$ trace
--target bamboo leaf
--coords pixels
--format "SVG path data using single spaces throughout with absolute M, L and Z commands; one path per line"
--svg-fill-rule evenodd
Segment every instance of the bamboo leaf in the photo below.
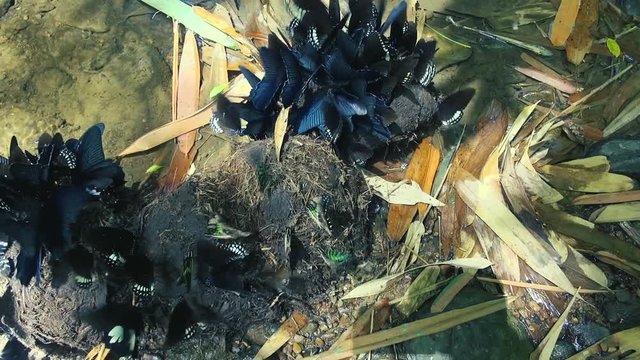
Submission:
M 530 68 L 515 67 L 515 70 L 535 80 L 539 81 L 563 92 L 569 94 L 573 94 L 577 92 L 577 88 L 576 86 L 561 78 L 556 78 L 536 69 Z
M 532 360 L 550 360 L 552 352 L 558 339 L 565 322 L 572 307 L 577 297 L 578 292 L 576 292 L 567 306 L 561 315 L 556 322 L 552 327 L 549 332 L 541 342 L 536 349 L 531 355 L 529 359 Z
M 507 303 L 511 300 L 505 299 L 498 299 L 460 309 L 453 310 L 427 318 L 408 323 L 389 329 L 380 331 L 345 341 L 331 351 L 308 357 L 302 360 L 332 360 L 345 359 L 363 353 L 410 340 L 417 337 L 429 335 L 450 329 L 456 326 L 485 316 L 506 309 Z
M 636 221 L 640 220 L 640 201 L 634 202 L 610 205 L 604 207 L 594 212 L 595 219 L 591 220 L 595 223 L 607 223 L 627 221 Z
M 253 54 L 257 54 L 257 50 L 246 37 L 236 31 L 231 22 L 226 20 L 221 16 L 215 13 L 210 12 L 202 7 L 196 6 L 192 7 L 194 13 L 206 22 L 219 30 L 237 42 L 242 53 L 247 56 L 251 56 Z M 215 6 L 222 6 L 218 4 Z
M 192 7 L 178 0 L 142 0 L 147 4 L 153 7 L 178 21 L 194 32 L 203 37 L 210 40 L 221 44 L 229 48 L 238 49 L 237 43 L 231 38 L 215 27 L 209 24 L 193 12 Z
M 618 116 L 611 121 L 603 131 L 603 136 L 608 137 L 618 132 L 623 129 L 630 124 L 636 119 L 640 116 L 640 95 L 637 95 L 618 115 Z
M 403 273 L 399 273 L 372 280 L 364 283 L 358 286 L 342 297 L 343 300 L 377 295 L 384 291 L 387 287 L 390 282 L 402 274 Z
M 576 291 L 571 283 L 549 254 L 535 238 L 519 221 L 509 210 L 505 205 L 495 199 L 495 195 L 482 183 L 468 173 L 455 184 L 458 193 L 467 205 L 525 262 L 534 270 L 543 277 L 569 292 Z
M 580 5 L 580 0 L 562 0 L 559 8 L 553 23 L 550 37 L 551 43 L 555 46 L 564 46 L 574 27 L 577 17 Z
M 279 163 L 280 159 L 280 155 L 282 147 L 286 133 L 288 124 L 288 118 L 290 107 L 282 109 L 279 114 L 277 118 L 275 123 L 274 134 L 274 140 L 276 159 Z
M 436 266 L 426 267 L 416 278 L 407 289 L 400 302 L 397 306 L 397 308 L 406 318 L 419 309 L 429 298 L 436 294 L 435 289 L 437 289 L 437 280 L 440 273 L 440 268 Z
M 443 289 L 434 301 L 431 307 L 431 313 L 438 313 L 443 311 L 444 309 L 467 284 L 475 277 L 477 270 L 473 269 L 471 270 L 463 272 L 450 281 L 447 286 Z
M 538 284 L 527 282 L 514 281 L 510 280 L 499 279 L 495 279 L 483 277 L 477 277 L 477 279 L 481 281 L 495 283 L 509 286 L 513 286 L 517 287 L 534 289 L 552 292 L 564 292 L 566 291 L 556 286 L 547 285 L 543 284 Z M 610 292 L 609 290 L 583 289 L 579 289 L 578 293 L 583 294 L 590 294 Z
M 405 173 L 405 179 L 415 181 L 425 192 L 430 193 L 440 160 L 440 151 L 433 145 L 430 137 L 426 137 L 420 144 L 412 156 Z M 415 216 L 418 211 L 426 216 L 427 204 L 408 205 L 392 204 L 389 207 L 389 211 L 387 219 L 387 234 L 391 240 L 399 241 L 407 231 Z
M 373 175 L 364 174 L 365 180 L 367 184 L 377 196 L 392 204 L 414 205 L 418 203 L 425 203 L 434 206 L 443 206 L 444 204 L 423 191 L 417 183 L 413 181 L 409 184 L 405 182 L 399 183 L 390 182 L 380 177 Z
M 263 360 L 268 358 L 284 345 L 287 342 L 301 329 L 305 327 L 308 321 L 307 317 L 298 311 L 294 311 L 290 318 L 287 319 L 280 327 L 264 344 L 253 359 L 256 360 Z
M 414 262 L 419 251 L 421 240 L 426 231 L 423 221 L 417 220 L 410 224 L 407 234 L 405 242 L 403 246 L 399 257 L 396 263 L 398 265 L 394 267 L 394 271 L 403 272 L 406 268 L 406 267 Z
M 634 181 L 629 177 L 622 175 L 599 171 L 593 171 L 586 169 L 563 167 L 552 165 L 544 165 L 538 169 L 550 184 L 559 189 L 591 193 L 616 192 L 631 190 L 634 186 Z
M 432 265 L 449 265 L 462 268 L 470 269 L 474 269 L 478 270 L 486 268 L 492 265 L 491 261 L 481 257 L 473 257 L 471 258 L 462 258 L 456 259 L 440 262 L 435 263 Z
M 640 190 L 636 190 L 632 191 L 629 191 L 613 193 L 596 194 L 584 195 L 577 197 L 573 201 L 573 205 L 593 205 L 615 203 L 622 203 L 636 201 L 640 201 Z

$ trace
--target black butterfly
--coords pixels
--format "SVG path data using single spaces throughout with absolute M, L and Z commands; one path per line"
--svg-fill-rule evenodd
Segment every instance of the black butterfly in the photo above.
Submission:
M 196 245 L 196 259 L 197 277 L 205 284 L 224 289 L 239 291 L 244 290 L 244 276 L 250 252 L 240 241 L 211 239 L 198 241 Z

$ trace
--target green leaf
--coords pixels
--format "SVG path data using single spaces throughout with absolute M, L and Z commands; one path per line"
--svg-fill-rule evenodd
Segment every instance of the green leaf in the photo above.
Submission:
M 236 41 L 215 27 L 205 21 L 196 14 L 190 6 L 178 0 L 142 0 L 147 4 L 166 14 L 193 31 L 202 37 L 223 45 L 228 48 L 238 50 L 239 46 Z
M 210 99 L 212 99 L 214 98 L 228 88 L 229 84 L 230 83 L 223 83 L 225 84 L 220 84 L 213 87 L 210 92 L 209 95 Z
M 618 57 L 621 55 L 621 49 L 618 43 L 615 39 L 609 38 L 607 38 L 606 44 L 608 49 L 613 56 Z
M 163 165 L 153 164 L 144 172 L 147 174 L 151 174 L 156 172 L 163 168 Z

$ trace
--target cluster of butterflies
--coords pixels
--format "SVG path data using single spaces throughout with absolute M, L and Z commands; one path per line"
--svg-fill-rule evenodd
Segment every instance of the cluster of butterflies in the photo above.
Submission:
M 42 262 L 46 251 L 50 254 L 52 268 L 56 268 L 56 264 L 66 263 L 70 256 L 75 259 L 76 249 L 73 229 L 81 210 L 90 203 L 95 202 L 106 196 L 111 190 L 124 184 L 124 174 L 120 166 L 112 160 L 105 158 L 102 143 L 103 124 L 98 124 L 91 127 L 78 139 L 70 139 L 65 142 L 59 133 L 53 135 L 45 134 L 40 137 L 37 146 L 37 155 L 21 149 L 16 138 L 12 138 L 8 157 L 0 157 L 0 233 L 2 237 L 1 248 L 6 249 L 16 240 L 20 246 L 20 252 L 15 263 L 10 259 L 5 259 L 3 250 L 0 266 L 5 273 L 16 276 L 23 285 L 29 285 L 34 277 L 39 284 L 41 277 Z
M 462 90 L 443 99 L 431 84 L 436 71 L 433 59 L 437 50 L 435 41 L 417 40 L 416 24 L 407 18 L 407 2 L 403 0 L 392 10 L 386 20 L 381 19 L 384 9 L 376 7 L 373 0 L 349 0 L 349 14 L 342 16 L 339 0 L 330 0 L 328 9 L 320 0 L 294 0 L 298 11 L 288 30 L 292 44 L 285 44 L 274 35 L 269 35 L 269 45 L 258 50 L 265 73 L 261 79 L 245 68 L 239 68 L 253 89 L 246 102 L 233 104 L 223 96 L 218 97 L 216 109 L 211 119 L 211 128 L 217 133 L 242 134 L 257 138 L 268 136 L 272 130 L 277 116 L 282 108 L 290 107 L 289 120 L 295 134 L 318 133 L 333 144 L 339 156 L 346 162 L 363 165 L 381 148 L 408 131 L 396 123 L 397 117 L 390 105 L 396 97 L 405 96 L 418 103 L 410 87 L 419 84 L 435 95 L 440 103 L 435 117 L 442 125 L 455 125 L 462 117 L 462 111 L 474 94 L 473 90 Z M 424 119 L 423 126 L 428 125 L 432 119 Z M 246 121 L 246 126 L 241 126 L 241 120 Z
M 227 226 L 218 217 L 210 222 L 213 233 L 209 238 L 196 241 L 195 250 L 188 252 L 183 264 L 183 271 L 175 282 L 186 287 L 187 293 L 174 306 L 170 313 L 164 346 L 169 347 L 194 336 L 203 323 L 218 320 L 217 314 L 209 308 L 201 304 L 188 294 L 192 291 L 192 281 L 198 281 L 205 285 L 229 290 L 244 291 L 243 276 L 248 265 L 251 252 L 238 240 L 252 235 Z M 132 289 L 136 300 L 136 306 L 115 303 L 109 304 L 98 311 L 81 315 L 82 319 L 96 329 L 103 331 L 103 342 L 95 346 L 87 355 L 87 359 L 116 359 L 134 357 L 138 354 L 139 339 L 144 330 L 145 321 L 155 317 L 154 311 L 144 311 L 154 307 L 150 300 L 154 293 L 154 280 L 153 263 L 142 255 L 136 255 L 136 250 L 131 248 L 128 234 L 121 230 L 110 228 L 110 235 L 105 232 L 106 228 L 95 229 L 93 236 L 96 244 L 105 243 L 94 237 L 128 240 L 118 242 L 122 245 L 109 247 L 110 252 L 101 251 L 101 257 L 113 271 L 124 270 L 124 274 L 130 276 L 133 281 Z

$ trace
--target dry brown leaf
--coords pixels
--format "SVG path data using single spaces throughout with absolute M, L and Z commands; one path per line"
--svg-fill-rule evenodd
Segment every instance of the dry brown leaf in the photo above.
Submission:
M 420 144 L 414 153 L 405 172 L 405 179 L 416 181 L 424 192 L 431 193 L 432 184 L 436 174 L 440 160 L 440 151 L 432 143 L 430 137 L 426 137 Z M 420 211 L 422 217 L 426 214 L 427 204 L 409 205 L 390 204 L 387 222 L 387 234 L 391 240 L 399 241 L 408 229 L 414 218 L 417 211 Z
M 291 107 L 287 107 L 282 109 L 279 114 L 277 118 L 275 123 L 274 134 L 274 140 L 276 159 L 279 163 L 280 159 L 280 155 L 282 148 L 287 129 L 288 123 L 288 119 L 290 108 Z
M 469 174 L 461 176 L 459 180 L 455 185 L 458 193 L 465 202 L 516 254 L 536 272 L 550 281 L 569 292 L 574 292 L 575 289 L 564 273 L 553 260 L 539 242 L 501 202 L 495 199 L 496 195 L 484 184 Z
M 577 197 L 573 200 L 573 205 L 594 205 L 603 204 L 622 203 L 636 201 L 640 201 L 640 190 L 636 190 L 630 191 L 612 193 L 594 194 L 584 195 Z
M 200 73 L 200 64 L 198 47 L 195 39 L 195 35 L 192 31 L 188 30 L 185 35 L 180 62 L 178 74 L 177 118 L 182 118 L 197 111 L 199 103 Z M 185 155 L 189 153 L 195 144 L 196 133 L 194 131 L 178 136 L 178 148 Z
M 562 0 L 551 29 L 550 40 L 553 45 L 559 47 L 564 46 L 572 31 L 578 15 L 580 4 L 580 0 Z
M 450 253 L 453 248 L 457 248 L 460 238 L 459 234 L 462 227 L 462 223 L 467 216 L 468 209 L 465 204 L 456 197 L 455 190 L 451 184 L 458 180 L 460 170 L 465 170 L 476 176 L 480 176 L 481 171 L 485 164 L 487 159 L 494 149 L 502 140 L 508 126 L 508 112 L 500 102 L 493 100 L 479 121 L 475 134 L 469 138 L 460 146 L 453 159 L 447 182 L 448 191 L 443 192 L 441 198 L 446 199 L 446 203 L 451 204 L 441 208 L 440 237 L 443 253 Z
M 267 341 L 260 349 L 254 358 L 254 360 L 263 360 L 268 358 L 279 349 L 295 335 L 298 331 L 306 326 L 308 319 L 305 315 L 295 310 L 293 313 Z
M 193 113 L 198 110 L 199 104 L 200 80 L 200 64 L 198 47 L 195 39 L 195 35 L 191 30 L 187 30 L 184 41 L 182 53 L 178 70 L 177 85 L 178 83 L 176 109 L 175 114 L 178 119 Z M 177 145 L 167 172 L 161 180 L 161 188 L 172 190 L 178 187 L 186 178 L 197 151 L 195 147 L 195 143 L 196 135 L 195 131 L 191 131 L 177 136 Z
M 573 64 L 577 65 L 581 63 L 586 55 L 590 52 L 594 40 L 593 35 L 596 29 L 598 20 L 598 8 L 599 0 L 580 0 L 580 8 L 576 19 L 574 28 L 566 43 L 566 49 L 567 59 Z
M 590 157 L 563 162 L 555 164 L 557 166 L 594 171 L 607 172 L 610 170 L 610 165 L 608 160 L 606 156 L 599 155 Z
M 514 67 L 516 71 L 520 72 L 524 75 L 534 79 L 548 85 L 565 93 L 570 94 L 576 93 L 577 89 L 575 85 L 561 78 L 552 76 L 539 70 L 532 68 Z

